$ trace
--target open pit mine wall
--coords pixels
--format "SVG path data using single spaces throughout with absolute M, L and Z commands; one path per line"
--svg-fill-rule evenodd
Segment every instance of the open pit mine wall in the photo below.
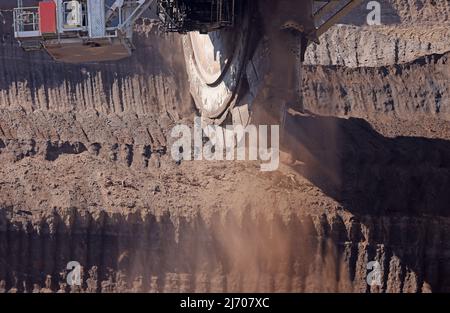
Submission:
M 368 9 L 366 1 L 350 15 L 344 18 L 343 23 L 332 28 L 320 38 L 321 44 L 312 44 L 307 50 L 304 72 L 303 90 L 306 107 L 318 113 L 365 117 L 376 113 L 388 114 L 407 119 L 431 116 L 450 119 L 450 102 L 448 81 L 450 77 L 448 55 L 450 48 L 450 1 L 442 1 L 420 0 L 416 1 L 400 0 L 380 0 L 381 10 L 381 26 L 367 26 Z
M 411 62 L 421 56 L 437 53 L 444 53 L 450 50 L 448 39 L 449 31 L 450 2 L 446 0 L 442 1 L 422 0 L 376 0 L 380 5 L 380 25 L 368 26 L 368 18 L 373 9 L 366 8 L 370 0 L 364 0 L 352 13 L 347 16 L 337 25 L 333 27 L 320 38 L 321 44 L 312 44 L 307 51 L 305 63 L 315 65 L 341 65 L 349 67 L 378 67 L 382 65 L 388 65 Z
M 165 215 L 157 218 L 151 214 L 137 212 L 126 215 L 120 214 L 90 213 L 74 208 L 63 213 L 54 213 L 33 221 L 10 220 L 3 210 L 0 219 L 0 253 L 3 264 L 0 268 L 1 290 L 36 292 L 65 291 L 112 292 L 116 291 L 177 292 L 274 291 L 280 292 L 323 291 L 350 291 L 365 292 L 370 290 L 365 280 L 367 261 L 374 259 L 380 260 L 382 268 L 383 287 L 372 287 L 372 291 L 403 292 L 431 291 L 431 285 L 438 290 L 442 290 L 446 265 L 441 263 L 444 234 L 448 234 L 449 225 L 433 221 L 423 225 L 423 220 L 405 217 L 379 218 L 364 217 L 361 222 L 351 221 L 345 224 L 342 218 L 335 214 L 314 218 L 307 216 L 286 222 L 279 218 L 255 221 L 252 217 L 244 217 L 241 226 L 237 228 L 233 218 L 213 218 L 210 225 L 206 225 L 201 217 L 189 221 L 180 218 L 175 224 L 172 216 Z M 77 260 L 82 264 L 83 286 L 68 288 L 64 280 L 70 271 L 64 271 L 68 260 Z M 234 248 L 240 246 L 246 248 L 232 253 L 215 236 L 221 232 L 227 233 L 230 228 L 235 230 L 233 236 L 228 236 L 228 240 L 236 240 Z M 417 264 L 406 265 L 405 258 L 416 260 Z M 268 229 L 276 229 L 276 235 L 269 235 Z M 266 253 L 269 246 L 272 253 Z
M 12 14 L 6 11 L 3 15 L 5 22 L 0 24 L 1 39 L 0 54 L 1 63 L 0 86 L 0 103 L 1 108 L 21 107 L 28 112 L 37 110 L 66 111 L 73 110 L 78 112 L 95 111 L 107 114 L 113 113 L 132 112 L 139 114 L 149 113 L 168 117 L 176 121 L 185 108 L 191 105 L 185 84 L 186 79 L 182 67 L 181 46 L 175 36 L 157 34 L 156 27 L 148 22 L 139 21 L 135 40 L 136 50 L 131 58 L 118 62 L 85 65 L 57 64 L 44 52 L 25 52 L 20 49 L 14 38 L 12 28 Z M 15 0 L 1 2 L 0 8 L 9 9 L 17 5 Z M 24 1 L 24 5 L 35 5 L 37 1 Z
M 415 212 L 409 212 L 407 204 L 397 205 L 395 214 L 371 213 L 369 204 L 359 203 L 362 214 L 344 217 L 340 215 L 347 207 L 322 215 L 287 219 L 245 217 L 238 228 L 222 217 L 214 218 L 207 223 L 202 216 L 187 220 L 179 216 L 154 215 L 138 208 L 132 213 L 108 213 L 90 212 L 82 205 L 74 204 L 62 210 L 29 215 L 33 208 L 9 202 L 1 204 L 0 219 L 0 291 L 67 291 L 65 266 L 69 260 L 83 260 L 84 285 L 73 290 L 100 291 L 273 291 L 389 291 L 393 292 L 450 291 L 449 233 L 449 219 L 444 207 L 437 211 L 421 212 L 434 199 L 418 196 L 414 204 Z M 1 26 L 0 34 L 3 39 L 0 49 L 0 156 L 5 166 L 37 156 L 49 163 L 64 155 L 86 153 L 138 170 L 150 167 L 159 168 L 166 158 L 166 127 L 183 116 L 183 112 L 192 113 L 183 72 L 177 66 L 180 60 L 170 57 L 173 51 L 180 52 L 176 38 L 163 39 L 172 50 L 154 48 L 161 40 L 144 25 L 138 25 L 136 54 L 131 59 L 112 64 L 75 65 L 55 64 L 43 53 L 24 53 L 15 44 L 7 23 Z M 311 66 L 307 68 L 305 98 L 312 109 L 331 114 L 365 115 L 365 106 L 384 113 L 386 108 L 401 106 L 401 91 L 393 92 L 416 82 L 418 74 L 427 77 L 421 87 L 434 93 L 437 85 L 432 78 L 448 67 L 447 56 L 442 55 L 389 67 L 349 69 Z M 229 252 L 225 246 L 217 245 L 219 231 L 234 228 L 237 239 L 246 247 L 251 247 L 248 258 L 257 263 L 249 273 L 243 264 L 249 262 Z M 448 186 L 448 152 L 444 149 L 430 160 L 425 153 L 412 164 L 423 164 L 422 171 L 438 170 L 442 173 L 434 186 Z M 414 100 L 424 104 L 426 114 L 436 114 L 436 103 L 429 102 L 440 98 L 441 115 L 448 111 L 448 90 L 440 86 L 442 95 L 430 98 L 429 92 L 418 92 Z M 365 282 L 367 261 L 376 259 L 382 266 L 383 286 L 370 288 Z M 257 229 L 278 228 L 278 237 L 263 231 L 259 243 L 284 244 L 278 254 L 268 256 L 263 244 L 255 247 L 251 238 L 261 234 Z M 426 1 L 406 1 L 397 1 L 401 18 L 409 22 L 412 18 L 400 4 L 405 2 L 412 11 Z M 414 192 L 418 177 L 408 177 L 399 187 Z M 357 90 L 360 97 L 348 91 L 359 78 L 368 81 Z M 381 167 L 388 162 L 399 152 L 379 161 L 379 174 L 384 173 Z M 352 161 L 368 157 L 352 150 Z M 11 7 L 16 1 L 2 1 L 1 7 Z M 399 112 L 410 113 L 417 109 L 404 106 Z M 390 206 L 396 199 L 386 199 L 381 205 Z M 405 167 L 394 174 L 410 172 L 411 168 Z M 367 185 L 354 185 L 363 193 Z M 339 90 L 331 99 L 328 90 Z M 385 147 L 385 138 L 375 141 Z M 439 4 L 437 12 L 445 12 Z M 396 151 L 394 142 L 390 151 Z
M 436 118 L 450 120 L 450 89 L 448 84 L 450 77 L 450 53 L 426 55 L 406 64 L 371 67 L 348 68 L 341 66 L 318 66 L 310 65 L 304 66 L 304 76 L 302 89 L 305 108 L 319 114 L 362 117 L 391 116 L 411 121 L 424 118 Z

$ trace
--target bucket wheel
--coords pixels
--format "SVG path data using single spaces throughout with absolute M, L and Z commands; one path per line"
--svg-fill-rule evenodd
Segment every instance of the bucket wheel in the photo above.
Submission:
M 234 28 L 224 29 L 206 34 L 192 32 L 183 37 L 183 46 L 192 97 L 205 125 L 221 125 L 230 115 L 234 124 L 247 125 L 250 121 L 250 109 L 260 123 L 282 123 L 282 108 L 288 103 L 298 102 L 299 97 L 300 75 L 293 72 L 300 71 L 301 53 L 292 47 L 301 47 L 301 32 L 305 29 L 302 25 L 306 20 L 302 11 L 285 10 L 286 6 L 282 5 L 280 10 L 276 3 L 281 2 L 305 9 L 305 5 L 293 0 L 262 0 L 257 3 L 248 0 L 241 1 Z M 254 102 L 259 102 L 254 111 L 251 107 Z M 265 110 L 265 114 L 260 114 L 255 111 Z
M 250 1 L 241 1 L 241 6 L 237 15 L 236 26 L 232 28 L 219 30 L 206 34 L 202 34 L 198 32 L 191 32 L 182 37 L 185 59 L 190 86 L 190 91 L 196 106 L 200 113 L 204 122 L 209 125 L 218 125 L 222 124 L 244 94 L 245 84 L 246 68 L 251 50 L 254 23 L 252 23 L 252 13 Z

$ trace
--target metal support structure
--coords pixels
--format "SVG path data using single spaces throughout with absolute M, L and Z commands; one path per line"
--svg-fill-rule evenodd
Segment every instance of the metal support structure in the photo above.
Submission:
M 318 27 L 317 30 L 317 36 L 320 36 L 337 23 L 344 17 L 350 13 L 353 9 L 360 5 L 362 0 L 347 0 L 343 6 L 342 1 L 332 0 L 326 4 L 316 12 L 314 16 L 316 23 L 321 23 Z M 322 23 L 321 20 L 326 14 L 333 11 L 341 3 L 341 7 L 329 17 Z
M 112 6 L 105 5 L 106 0 L 53 0 L 56 5 L 56 17 L 57 25 L 55 31 L 48 31 L 48 24 L 45 28 L 47 31 L 40 30 L 40 12 L 45 12 L 45 16 L 53 16 L 47 9 L 42 9 L 43 5 L 36 7 L 23 7 L 23 0 L 17 0 L 17 7 L 14 11 L 14 34 L 23 47 L 43 47 L 52 54 L 60 56 L 69 54 L 76 55 L 89 54 L 85 46 L 93 47 L 103 47 L 113 44 L 123 45 L 124 50 L 114 52 L 118 57 L 126 56 L 132 47 L 133 28 L 137 20 L 153 5 L 164 29 L 168 32 L 186 33 L 196 31 L 203 34 L 234 26 L 240 0 L 122 0 L 108 1 Z M 322 34 L 359 4 L 362 0 L 327 0 L 314 14 L 317 29 L 315 34 L 305 34 L 307 39 L 312 40 L 312 35 L 316 38 Z M 65 45 L 74 48 L 62 51 Z M 109 53 L 105 48 L 104 57 Z M 77 51 L 76 44 L 82 49 Z
M 169 32 L 187 33 L 193 31 L 198 31 L 202 33 L 206 33 L 217 30 L 222 28 L 234 26 L 236 10 L 236 0 L 210 0 L 210 2 L 198 0 L 158 0 L 157 14 L 160 18 L 164 29 Z
M 88 11 L 87 9 L 88 15 L 88 21 L 89 37 L 93 39 L 98 38 L 102 38 L 106 37 L 106 30 L 105 11 L 105 7 L 104 0 L 98 0 L 94 1 L 87 1 L 88 7 L 87 5 Z
M 337 0 L 331 0 L 333 1 L 328 1 L 322 6 L 314 13 L 314 17 L 316 21 L 317 22 L 321 20 L 325 15 L 334 9 L 338 6 L 340 2 Z
M 139 19 L 143 14 L 156 0 L 138 0 L 132 2 L 136 2 L 135 6 L 132 6 L 130 12 L 126 14 L 126 19 L 118 26 L 118 30 L 125 33 L 132 33 L 132 30 L 135 23 L 137 19 Z M 122 7 L 126 4 L 122 3 Z

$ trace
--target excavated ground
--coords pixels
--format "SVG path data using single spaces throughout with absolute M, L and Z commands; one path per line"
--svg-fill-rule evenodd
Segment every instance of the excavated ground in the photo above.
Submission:
M 439 24 L 446 21 L 450 8 L 439 2 L 398 0 L 389 2 L 399 25 L 382 26 L 379 35 L 365 36 L 374 30 L 356 25 L 336 27 L 326 34 L 321 46 L 311 47 L 305 67 L 303 94 L 308 115 L 293 112 L 287 120 L 288 138 L 296 162 L 273 173 L 261 173 L 257 163 L 239 162 L 174 162 L 169 155 L 171 127 L 182 121 L 190 123 L 195 112 L 189 95 L 183 68 L 179 39 L 174 36 L 160 37 L 147 22 L 137 25 L 137 51 L 131 59 L 111 64 L 72 65 L 56 64 L 42 53 L 26 54 L 19 49 L 5 27 L 0 30 L 3 40 L 0 55 L 0 291 L 20 292 L 85 291 L 89 292 L 132 291 L 159 292 L 242 291 L 309 291 L 408 292 L 450 291 L 450 124 L 450 64 Z M 65 284 L 66 264 L 74 260 L 83 265 L 83 286 L 70 288 Z M 436 46 L 419 52 L 406 53 L 414 44 L 402 30 L 419 31 L 421 40 L 436 38 Z M 378 260 L 382 267 L 382 287 L 366 285 L 367 262 Z M 393 57 L 385 42 L 393 34 L 409 44 L 394 44 Z M 381 56 L 373 64 L 372 51 Z M 341 46 L 334 56 L 326 52 Z M 350 49 L 357 37 L 357 49 Z M 430 26 L 418 28 L 426 20 Z M 362 48 L 372 44 L 373 49 Z

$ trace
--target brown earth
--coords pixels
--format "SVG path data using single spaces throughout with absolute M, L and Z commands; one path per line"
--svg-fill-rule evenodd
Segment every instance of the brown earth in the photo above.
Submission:
M 191 123 L 194 112 L 180 58 L 181 48 L 177 37 L 162 38 L 145 22 L 137 26 L 137 51 L 131 59 L 116 63 L 78 66 L 54 63 L 43 53 L 24 54 L 9 36 L 0 48 L 0 235 L 0 291 L 70 291 L 65 284 L 66 264 L 74 259 L 82 264 L 84 284 L 73 291 L 147 291 L 151 292 L 220 291 L 309 291 L 408 292 L 450 291 L 450 195 L 449 54 L 439 48 L 394 64 L 382 61 L 371 67 L 358 63 L 350 68 L 319 62 L 305 66 L 303 94 L 307 114 L 292 113 L 288 118 L 284 140 L 294 152 L 295 163 L 271 173 L 261 173 L 257 163 L 239 162 L 174 162 L 169 155 L 171 127 L 182 121 Z M 389 26 L 389 32 L 407 27 L 413 32 L 414 25 L 433 15 L 429 4 L 420 6 L 418 1 L 409 1 L 409 12 L 399 5 L 407 0 L 397 0 L 392 6 L 398 5 L 401 26 Z M 366 264 L 374 259 L 382 265 L 382 287 L 371 287 L 366 284 Z M 440 4 L 435 11 L 445 21 Z M 433 24 L 428 30 L 441 36 Z M 370 60 L 370 50 L 360 54 Z M 337 45 L 331 38 L 327 46 Z

